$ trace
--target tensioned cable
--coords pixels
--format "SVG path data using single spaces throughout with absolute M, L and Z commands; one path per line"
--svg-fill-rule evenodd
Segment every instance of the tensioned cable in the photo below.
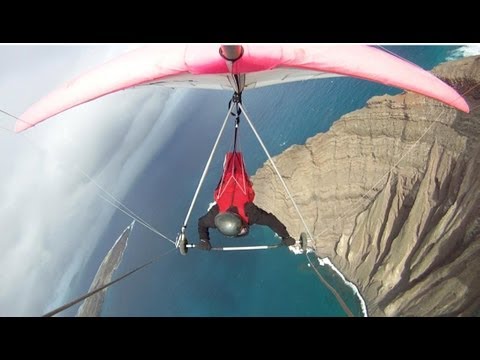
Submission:
M 263 142 L 261 138 L 253 125 L 247 113 L 241 103 L 240 106 L 243 112 L 243 113 L 256 137 L 267 156 L 274 169 L 278 176 L 283 186 L 295 208 L 310 238 L 313 239 L 310 231 L 299 209 L 282 177 L 280 173 Z M 318 271 L 306 253 L 307 260 L 315 271 L 321 281 L 332 293 L 336 298 L 341 306 L 349 317 L 353 317 L 353 314 L 336 290 L 328 283 Z
M 230 115 L 230 113 L 233 107 L 234 103 L 232 102 L 221 128 L 218 134 L 209 157 L 206 164 L 200 180 L 199 182 L 188 211 L 183 224 L 182 231 L 184 231 L 187 226 L 188 221 L 200 190 L 207 173 L 214 154 L 218 145 L 220 139 L 223 133 L 225 126 Z
M 167 240 L 173 244 L 175 244 L 175 242 L 157 230 L 152 226 L 145 221 L 139 216 L 137 215 L 120 201 L 111 194 L 105 190 L 92 178 L 85 172 L 79 168 L 78 169 L 79 172 L 88 179 L 99 189 L 106 194 L 116 202 L 119 206 L 118 206 L 113 202 L 109 199 L 99 194 L 97 195 L 106 201 L 116 208 L 121 211 L 128 216 L 134 219 L 151 231 Z M 124 209 L 120 207 L 121 205 Z
M 159 261 L 163 257 L 175 250 L 175 248 L 172 248 L 155 258 L 143 264 L 116 279 L 93 290 L 84 295 L 77 298 L 41 316 L 44 317 L 50 317 L 73 306 L 74 305 L 87 298 L 124 279 L 136 272 L 152 264 L 153 263 Z
M 166 252 L 129 272 L 118 278 L 74 300 L 66 304 L 43 315 L 43 317 L 50 317 L 62 311 L 67 309 L 81 301 L 89 297 L 126 278 L 136 272 L 150 265 L 169 253 L 170 253 L 176 249 L 174 247 Z M 145 221 L 107 191 L 85 172 L 79 167 L 77 165 L 75 170 L 79 172 L 95 185 L 98 188 L 106 194 L 112 199 L 127 210 L 122 209 L 105 196 L 97 194 L 103 199 L 119 210 L 126 214 L 128 216 L 134 219 L 151 231 L 164 238 L 173 244 L 176 243 L 158 231 L 152 226 Z M 47 153 L 49 153 L 24 133 L 21 133 L 28 143 L 42 151 Z M 1 112 L 20 121 L 24 121 L 7 112 L 0 109 Z M 14 133 L 14 131 L 1 127 L 5 130 Z
M 383 176 L 368 190 L 364 193 L 361 197 L 354 205 L 353 211 L 346 211 L 333 222 L 335 223 L 338 221 L 354 214 L 360 208 L 361 204 L 360 204 L 372 190 L 376 188 L 377 185 L 381 183 L 386 176 L 395 168 L 396 168 L 401 161 L 416 147 L 421 140 L 430 130 L 437 122 L 443 114 L 447 109 L 443 108 L 438 116 L 431 123 L 425 130 L 419 138 L 414 142 L 412 146 L 403 153 L 399 160 L 397 160 Z M 479 83 L 466 91 L 456 99 L 463 97 L 480 85 Z M 325 227 L 313 240 L 317 238 L 323 234 L 327 230 Z M 478 105 L 470 110 L 470 113 L 477 109 L 480 105 Z
M 393 169 L 397 167 L 400 162 L 414 149 L 418 144 L 421 140 L 430 130 L 436 123 L 446 110 L 444 107 L 437 117 L 427 128 L 422 134 L 414 143 L 390 168 L 368 191 L 363 194 L 360 200 L 358 200 L 352 212 L 347 211 L 342 215 L 333 222 L 335 223 L 344 218 L 347 217 L 347 212 L 349 212 L 352 216 L 357 211 L 361 204 L 360 203 L 365 199 L 367 194 L 375 188 Z M 464 96 L 480 85 L 479 83 L 466 91 L 461 95 L 459 95 L 459 98 Z M 312 262 L 307 253 L 307 258 L 310 264 L 321 279 L 321 276 Z M 311 238 L 313 241 L 323 234 L 327 229 L 323 229 L 315 238 Z M 475 110 L 480 107 L 480 105 L 478 105 L 470 110 L 471 114 Z M 342 306 L 343 301 L 339 296 L 337 298 Z M 324 281 L 325 285 L 326 283 L 329 288 L 331 287 Z
M 350 214 L 350 216 L 356 213 L 361 204 L 360 203 L 365 199 L 367 194 L 375 188 L 392 170 L 398 166 L 398 165 L 429 131 L 435 125 L 446 109 L 444 108 L 434 121 L 432 122 L 422 134 L 414 143 L 400 158 L 395 164 L 391 166 L 389 170 L 366 192 L 362 196 L 355 205 L 354 210 Z M 312 262 L 309 257 L 307 252 L 307 258 L 309 262 L 319 277 L 322 277 Z M 341 216 L 337 218 L 334 222 L 335 223 L 344 218 L 347 217 L 347 212 L 344 212 Z M 475 88 L 480 85 L 479 83 L 465 92 L 461 96 L 463 97 Z M 312 238 L 312 241 L 316 239 L 324 233 L 327 229 L 323 229 L 315 238 Z M 478 106 L 474 107 L 470 112 L 472 112 L 480 106 L 479 104 Z M 342 302 L 339 303 L 342 304 Z
M 326 228 L 314 238 L 311 234 L 294 200 L 278 170 L 261 139 L 252 124 L 247 113 L 240 103 L 243 112 L 253 131 L 260 143 L 263 149 L 267 155 L 283 186 L 290 198 L 310 238 L 313 241 L 326 231 Z M 367 194 L 372 190 L 392 171 L 419 142 L 428 132 L 444 112 L 446 110 L 442 108 L 442 112 L 438 116 L 415 142 L 391 168 L 367 191 L 357 203 L 356 207 L 353 209 L 356 211 Z M 306 252 L 306 256 L 310 264 L 322 281 L 334 294 L 342 307 L 350 317 L 354 315 L 352 313 L 342 299 L 335 290 L 335 289 L 328 284 L 318 271 Z M 462 94 L 463 97 L 480 84 L 478 84 Z M 334 221 L 336 222 L 345 217 L 346 217 L 346 213 Z
M 309 229 L 302 215 L 291 194 L 280 173 L 263 142 L 255 128 L 252 123 L 247 113 L 242 104 L 239 105 L 243 112 L 246 119 L 260 144 L 262 148 L 266 154 L 271 164 L 279 178 L 283 186 L 294 206 L 296 211 L 300 218 L 310 238 L 314 239 L 313 238 Z
M 110 200 L 105 197 L 98 194 L 100 197 L 119 210 L 131 218 L 137 221 L 142 225 L 156 234 L 160 236 L 173 244 L 176 242 L 169 238 L 154 228 L 154 227 L 137 215 L 113 195 L 106 190 L 91 177 L 83 170 L 76 164 L 74 169 L 72 165 L 73 170 L 78 172 L 90 181 L 99 189 L 107 195 L 111 200 Z M 44 149 L 39 145 L 32 139 L 24 133 L 17 134 L 12 130 L 3 128 L 3 129 L 24 137 L 30 144 L 38 149 L 43 152 L 48 154 L 48 151 Z M 0 109 L 0 113 L 1 112 L 19 121 L 24 122 L 25 121 L 5 111 Z M 57 160 L 57 163 L 64 167 L 64 165 Z M 123 209 L 119 207 L 123 207 Z
M 413 144 L 390 168 L 369 190 L 365 192 L 357 202 L 356 205 L 351 212 L 351 214 L 355 214 L 360 207 L 362 201 L 367 198 L 367 194 L 377 187 L 390 172 L 410 153 L 410 151 L 414 149 L 419 142 L 428 132 L 440 117 L 446 109 L 442 109 L 441 113 L 438 115 L 437 119 L 433 121 L 423 133 Z M 346 212 L 336 220 L 335 222 L 347 216 Z M 317 238 L 327 230 L 325 229 L 317 235 Z
M 97 195 L 113 206 L 128 216 L 134 219 L 140 223 L 142 225 L 153 232 L 154 233 L 162 237 L 171 243 L 175 245 L 175 241 L 167 237 L 163 234 L 158 231 L 150 225 L 142 220 L 141 218 L 134 216 L 133 216 L 129 213 L 121 208 L 117 206 L 109 199 L 100 194 Z
M 377 46 L 372 46 L 372 47 L 381 49 L 386 52 L 393 56 L 406 62 L 422 70 L 425 70 L 417 64 L 416 64 L 409 60 L 393 52 L 381 45 L 375 45 Z

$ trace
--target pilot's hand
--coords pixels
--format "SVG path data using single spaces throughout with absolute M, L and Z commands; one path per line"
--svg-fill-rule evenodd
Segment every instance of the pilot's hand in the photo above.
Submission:
M 288 246 L 296 245 L 295 244 L 296 240 L 291 237 L 284 237 L 286 238 L 282 238 L 282 244 Z
M 212 248 L 209 240 L 201 239 L 199 243 L 195 246 L 200 250 L 205 250 L 209 251 Z

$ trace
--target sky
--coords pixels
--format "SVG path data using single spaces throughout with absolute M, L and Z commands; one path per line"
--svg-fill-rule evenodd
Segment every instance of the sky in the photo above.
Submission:
M 0 225 L 3 233 L 0 239 L 0 316 L 38 316 L 70 300 L 68 289 L 74 278 L 86 265 L 116 209 L 101 198 L 97 187 L 80 173 L 86 173 L 120 200 L 155 154 L 172 135 L 176 125 L 170 116 L 190 90 L 174 90 L 155 87 L 122 91 L 72 109 L 21 134 L 13 134 L 15 119 L 0 112 L 0 169 L 2 173 L 0 215 Z M 32 104 L 54 88 L 89 68 L 112 58 L 121 53 L 140 46 L 136 44 L 95 45 L 0 45 L 0 109 L 18 117 Z M 480 46 L 469 46 L 468 55 L 480 52 Z M 112 241 L 120 234 L 112 234 Z

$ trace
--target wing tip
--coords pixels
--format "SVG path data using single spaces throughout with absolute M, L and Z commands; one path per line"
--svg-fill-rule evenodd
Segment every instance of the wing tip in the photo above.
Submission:
M 21 121 L 17 121 L 15 125 L 14 131 L 15 133 L 19 133 L 23 131 L 28 129 L 34 125 L 27 124 Z
M 470 113 L 470 108 L 468 104 L 462 96 L 461 98 L 454 102 L 453 105 L 455 108 L 466 113 Z

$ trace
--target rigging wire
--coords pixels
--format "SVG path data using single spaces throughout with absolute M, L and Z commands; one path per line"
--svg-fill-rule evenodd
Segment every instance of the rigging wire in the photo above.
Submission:
M 260 144 L 262 148 L 266 154 L 271 164 L 279 178 L 295 209 L 303 224 L 306 231 L 311 239 L 313 239 L 312 235 L 296 203 L 280 173 L 261 138 L 252 123 L 246 111 L 241 104 L 239 105 L 243 112 L 246 119 Z M 310 264 L 315 271 L 322 283 L 326 285 L 327 287 L 332 293 L 336 298 L 341 306 L 350 318 L 353 314 L 336 290 L 331 286 L 317 270 L 306 253 L 306 256 Z
M 381 45 L 375 45 L 377 46 L 372 46 L 372 47 L 381 49 L 386 52 L 393 56 L 406 62 L 422 70 L 426 70 L 422 68 L 422 67 L 415 63 L 393 52 Z
M 165 239 L 171 243 L 175 245 L 175 241 L 166 236 L 156 229 L 146 221 L 136 214 L 113 195 L 105 189 L 96 181 L 90 176 L 81 168 L 77 164 L 73 166 L 71 164 L 70 168 L 79 173 L 88 180 L 104 193 L 108 197 L 102 196 L 99 192 L 97 195 L 119 210 L 121 211 L 132 219 L 138 221 L 142 225 L 154 233 Z M 27 134 L 23 133 L 17 134 L 12 130 L 1 127 L 6 130 L 15 134 L 23 137 L 30 145 L 47 154 L 49 153 L 48 150 L 44 149 L 31 138 Z M 0 108 L 0 112 L 1 112 L 21 122 L 25 122 L 25 121 L 1 109 Z M 65 163 L 61 163 L 55 159 L 60 166 L 65 167 Z
M 172 248 L 167 251 L 151 260 L 139 266 L 114 280 L 107 283 L 91 291 L 86 294 L 79 297 L 41 316 L 44 317 L 50 317 L 69 308 L 83 300 L 91 296 L 126 278 L 138 271 L 143 269 L 152 264 L 158 261 L 165 256 L 175 250 L 175 248 Z
M 305 229 L 310 237 L 313 238 L 309 229 L 296 203 L 285 182 L 282 177 L 271 156 L 261 138 L 252 123 L 247 113 L 242 104 L 239 105 L 243 112 L 245 117 L 262 148 L 266 154 L 272 166 L 279 178 L 286 192 L 293 204 L 295 209 L 303 224 Z
M 49 317 L 69 308 L 81 301 L 105 289 L 111 285 L 122 280 L 136 272 L 159 260 L 162 257 L 176 249 L 176 246 L 158 257 L 136 268 L 122 276 L 74 300 L 47 313 L 42 317 Z M 228 112 L 217 138 L 200 180 L 190 208 L 187 214 L 183 231 L 186 226 L 189 217 L 197 196 L 207 172 L 217 146 L 220 139 L 233 106 L 232 104 Z M 99 189 L 108 194 L 101 186 L 79 167 L 81 174 L 94 183 Z M 164 237 L 173 244 L 176 245 L 174 241 L 165 237 L 164 235 L 157 232 L 154 228 L 150 228 L 148 224 L 142 224 L 154 232 Z M 99 196 L 121 211 L 129 215 L 122 209 L 100 194 Z M 141 219 L 136 221 L 142 222 Z M 116 200 L 112 195 L 111 197 Z
M 78 171 L 95 185 L 99 189 L 110 197 L 114 202 L 100 194 L 97 195 L 128 216 L 137 221 L 142 225 L 156 234 L 170 242 L 170 243 L 175 244 L 175 241 L 169 238 L 165 235 L 161 233 L 157 230 L 151 225 L 145 221 L 126 206 L 119 200 L 117 199 L 111 194 L 105 190 L 92 178 L 85 172 L 81 169 L 79 167 L 77 171 Z
M 353 211 L 348 210 L 346 211 L 334 221 L 334 223 L 338 222 L 338 221 L 355 214 L 361 206 L 361 202 L 365 199 L 367 199 L 367 195 L 379 185 L 387 175 L 388 176 L 398 165 L 418 144 L 424 137 L 432 128 L 436 124 L 440 118 L 448 109 L 443 107 L 440 113 L 431 123 L 424 131 L 421 135 L 402 155 L 384 174 L 371 188 L 364 193 L 361 197 L 353 206 Z M 464 96 L 480 85 L 479 83 L 463 93 L 455 100 Z M 316 237 L 311 239 L 315 240 L 324 233 L 328 229 L 324 228 Z M 479 107 L 479 105 L 470 110 L 471 113 Z M 457 111 L 456 109 L 450 109 L 453 111 Z M 349 208 L 352 209 L 352 207 Z
M 391 166 L 389 170 L 366 192 L 360 198 L 354 205 L 353 211 L 350 213 L 348 210 L 339 217 L 336 218 L 333 223 L 336 223 L 341 220 L 356 213 L 360 207 L 360 203 L 365 199 L 367 199 L 366 195 L 371 191 L 377 187 L 382 181 L 393 169 L 397 167 L 400 162 L 416 147 L 421 140 L 431 129 L 433 125 L 437 124 L 440 118 L 447 109 L 443 108 L 442 110 L 435 120 L 431 122 L 431 123 L 422 134 L 414 143 L 400 158 L 395 164 Z M 333 291 L 329 284 L 323 279 L 306 252 L 306 256 L 310 264 L 324 284 L 330 288 Z M 462 97 L 466 95 L 474 89 L 480 85 L 478 84 L 465 91 L 461 96 L 460 94 L 458 98 Z M 328 229 L 324 228 L 315 238 L 311 238 L 315 245 L 315 241 Z M 343 300 L 339 296 L 337 298 L 345 311 L 347 307 L 345 309 Z M 470 110 L 471 114 L 475 110 L 480 107 L 480 105 L 478 105 L 471 109 Z
M 328 229 L 324 229 L 315 237 L 313 237 L 294 200 L 283 179 L 265 146 L 252 124 L 247 113 L 241 104 L 239 105 L 244 114 L 244 115 L 263 149 L 267 155 L 284 188 L 293 204 L 307 232 L 310 239 L 315 242 L 316 239 L 324 233 Z M 414 143 L 386 173 L 366 192 L 362 196 L 354 208 L 353 213 L 358 210 L 361 201 L 365 199 L 367 194 L 371 191 L 402 161 L 430 130 L 433 126 L 443 114 L 446 110 L 444 107 L 438 116 Z M 330 289 L 337 299 L 342 307 L 349 316 L 353 316 L 353 314 L 340 296 L 333 287 L 330 286 L 321 275 L 316 268 L 307 253 L 306 254 L 308 261 L 317 274 L 321 281 Z M 461 95 L 458 98 L 466 95 L 480 84 L 477 84 Z M 338 218 L 333 222 L 336 222 L 346 217 L 346 212 L 345 214 Z
M 229 117 L 234 104 L 232 103 L 228 111 L 224 121 L 220 130 L 218 134 L 208 159 L 203 171 L 201 178 L 199 181 L 190 206 L 186 216 L 182 227 L 181 232 L 184 233 L 190 216 L 198 195 L 202 185 L 207 173 L 214 154 L 218 145 L 220 139 L 223 133 L 226 124 Z

